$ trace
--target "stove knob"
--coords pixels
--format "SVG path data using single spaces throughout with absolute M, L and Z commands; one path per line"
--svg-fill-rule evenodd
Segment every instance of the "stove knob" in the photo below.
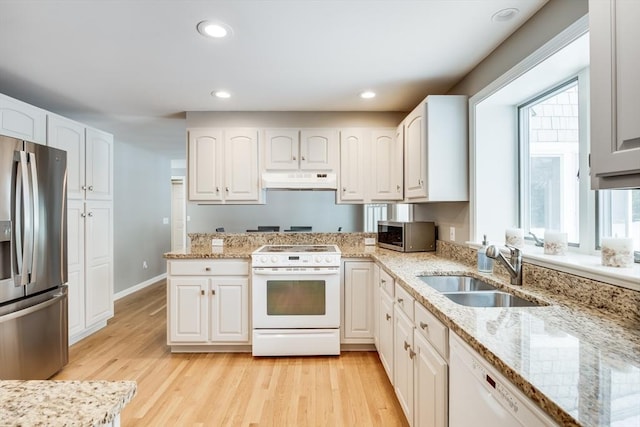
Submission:
M 322 256 L 316 256 L 314 260 L 316 264 L 317 263 L 321 263 L 322 258 L 320 257 Z
M 325 258 L 325 262 L 328 263 L 329 263 L 333 260 L 332 259 L 330 256 L 326 256 Z
M 277 263 L 278 259 L 276 256 L 272 256 L 271 258 L 271 262 L 273 263 Z
M 261 255 L 260 260 L 262 263 L 266 263 L 268 258 L 266 256 L 262 256 Z

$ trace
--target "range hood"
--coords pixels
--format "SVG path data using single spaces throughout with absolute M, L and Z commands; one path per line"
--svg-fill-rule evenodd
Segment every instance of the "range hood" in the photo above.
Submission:
M 337 175 L 334 173 L 312 172 L 266 172 L 262 174 L 262 187 L 266 189 L 301 189 L 324 190 L 337 190 Z

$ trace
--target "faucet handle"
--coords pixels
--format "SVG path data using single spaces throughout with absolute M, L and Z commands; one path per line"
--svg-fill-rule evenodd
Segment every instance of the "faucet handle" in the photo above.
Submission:
M 511 245 L 507 244 L 504 245 L 510 250 L 511 257 L 521 257 L 522 252 L 521 249 Z

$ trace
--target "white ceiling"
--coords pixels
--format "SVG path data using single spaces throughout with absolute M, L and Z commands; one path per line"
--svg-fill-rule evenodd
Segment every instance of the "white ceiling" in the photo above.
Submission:
M 428 94 L 445 93 L 548 0 L 229 0 L 223 1 L 133 0 L 0 0 L 0 91 L 60 114 L 84 118 L 96 126 L 101 126 L 125 141 L 184 147 L 184 111 L 408 111 Z M 195 29 L 198 22 L 209 19 L 221 20 L 233 28 L 233 36 L 227 40 L 204 39 Z M 492 22 L 491 15 L 507 7 L 517 7 L 521 12 L 510 22 Z M 358 94 L 367 88 L 376 91 L 379 96 L 370 100 L 359 99 Z M 211 91 L 225 89 L 233 96 L 225 101 L 211 96 Z

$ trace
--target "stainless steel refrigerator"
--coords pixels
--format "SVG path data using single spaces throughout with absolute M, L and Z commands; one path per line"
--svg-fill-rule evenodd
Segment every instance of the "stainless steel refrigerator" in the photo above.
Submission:
M 67 259 L 66 185 L 67 175 L 65 151 L 0 135 L 0 379 L 47 379 L 60 370 L 68 361 Z

